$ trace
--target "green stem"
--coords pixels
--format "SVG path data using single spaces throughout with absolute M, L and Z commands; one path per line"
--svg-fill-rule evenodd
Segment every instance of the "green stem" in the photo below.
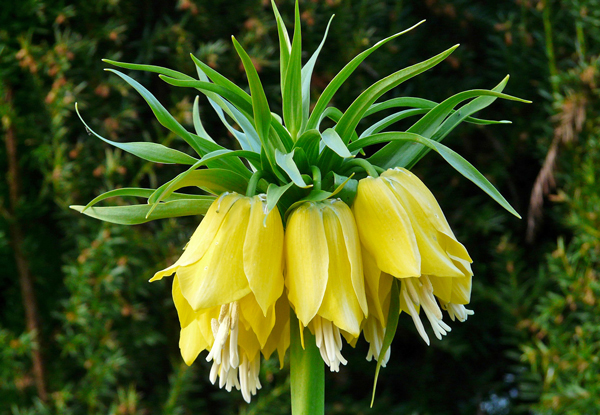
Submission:
M 585 35 L 584 31 L 583 24 L 581 21 L 577 21 L 576 24 L 576 34 L 577 40 L 576 45 L 580 61 L 580 62 L 584 62 L 585 60 L 586 51 L 585 40 Z
M 543 21 L 545 36 L 546 52 L 548 60 L 551 86 L 554 94 L 558 94 L 559 90 L 559 86 L 557 77 L 558 75 L 554 50 L 553 37 L 553 32 L 550 5 L 549 0 L 545 0 L 543 3 Z
M 324 415 L 324 363 L 315 342 L 315 337 L 311 334 L 309 330 L 304 330 L 304 349 L 302 345 L 298 319 L 292 310 L 290 318 L 290 334 L 291 338 L 290 351 L 290 371 L 292 415 Z
M 313 190 L 316 191 L 320 191 L 321 189 L 321 180 L 322 178 L 320 169 L 316 166 L 312 165 L 314 166 L 311 166 L 313 186 Z
M 365 159 L 359 158 L 353 158 L 355 159 L 349 160 L 344 163 L 346 168 L 352 167 L 353 166 L 357 166 L 361 168 L 366 171 L 368 175 L 375 178 L 379 177 L 379 174 L 375 166 L 374 166 L 369 162 Z
M 246 196 L 251 197 L 255 195 L 256 191 L 256 189 L 261 178 L 263 178 L 266 174 L 267 173 L 263 170 L 258 170 L 252 175 L 250 179 L 247 187 Z

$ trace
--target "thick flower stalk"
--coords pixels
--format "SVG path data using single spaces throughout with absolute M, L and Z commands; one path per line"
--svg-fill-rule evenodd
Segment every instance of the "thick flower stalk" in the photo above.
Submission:
M 463 322 L 473 312 L 465 308 L 471 297 L 472 261 L 465 247 L 457 240 L 430 190 L 409 170 L 432 150 L 516 217 L 517 213 L 480 171 L 440 142 L 462 121 L 483 125 L 503 122 L 473 118 L 474 113 L 490 105 L 497 98 L 527 102 L 503 93 L 508 77 L 491 90 L 480 89 L 459 93 L 440 103 L 414 97 L 399 97 L 385 101 L 380 100 L 387 92 L 445 60 L 458 46 L 452 47 L 427 60 L 399 70 L 378 81 L 363 92 L 343 111 L 330 105 L 336 93 L 361 63 L 377 50 L 414 27 L 381 40 L 354 58 L 336 75 L 315 102 L 311 102 L 309 82 L 328 31 L 312 56 L 303 64 L 299 7 L 296 3 L 294 32 L 292 38 L 273 2 L 280 48 L 281 109 L 272 108 L 251 58 L 235 38 L 233 44 L 248 78 L 248 88 L 238 86 L 192 55 L 197 72 L 194 76 L 155 66 L 105 61 L 120 68 L 153 72 L 171 86 L 190 88 L 208 100 L 195 99 L 192 115 L 193 131 L 180 124 L 145 87 L 121 71 L 110 70 L 143 95 L 159 122 L 191 147 L 187 152 L 148 142 L 115 142 L 102 137 L 86 125 L 88 132 L 109 144 L 153 163 L 187 165 L 185 170 L 156 189 L 140 188 L 114 189 L 95 198 L 86 206 L 72 206 L 89 216 L 116 223 L 132 225 L 158 219 L 190 215 L 205 215 L 177 262 L 154 275 L 152 282 L 173 275 L 173 298 L 181 324 L 180 347 L 184 361 L 190 365 L 204 350 L 212 366 L 209 380 L 228 390 L 239 389 L 247 402 L 260 388 L 260 361 L 277 351 L 282 365 L 289 346 L 293 414 L 323 414 L 323 366 L 337 372 L 347 362 L 342 353 L 344 341 L 354 346 L 362 334 L 370 345 L 367 358 L 378 360 L 377 368 L 390 362 L 390 347 L 400 313 L 408 313 L 421 337 L 429 344 L 429 331 L 439 340 L 452 329 L 443 314 Z M 239 150 L 229 150 L 202 125 L 200 106 L 209 104 L 237 142 Z M 94 205 L 110 197 L 146 197 L 147 204 L 101 207 Z M 393 131 L 396 121 L 415 122 L 405 131 Z M 385 110 L 392 113 L 370 125 L 364 125 Z M 326 117 L 334 125 L 327 129 L 321 125 Z M 195 187 L 203 194 L 178 191 Z

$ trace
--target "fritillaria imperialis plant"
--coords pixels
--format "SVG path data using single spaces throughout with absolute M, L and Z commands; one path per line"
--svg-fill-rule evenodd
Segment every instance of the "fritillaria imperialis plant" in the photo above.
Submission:
M 269 105 L 258 74 L 244 48 L 233 37 L 233 44 L 246 71 L 250 94 L 192 55 L 197 69 L 197 78 L 166 68 L 105 60 L 108 64 L 127 69 L 153 72 L 170 85 L 197 89 L 207 100 L 242 149 L 232 150 L 220 146 L 204 128 L 199 115 L 199 98 L 193 103 L 193 133 L 177 122 L 148 90 L 124 73 L 109 68 L 145 98 L 160 123 L 189 144 L 195 156 L 151 142 L 114 143 L 87 128 L 91 134 L 118 148 L 152 162 L 188 165 L 188 169 L 157 189 L 127 188 L 112 190 L 75 209 L 94 218 L 122 224 L 138 224 L 157 219 L 190 215 L 205 215 L 176 264 L 156 273 L 151 281 L 173 276 L 172 294 L 181 325 L 180 348 L 184 361 L 190 365 L 204 349 L 211 364 L 210 380 L 229 390 L 237 388 L 248 402 L 260 387 L 260 361 L 277 351 L 282 366 L 286 352 L 290 348 L 292 407 L 294 414 L 323 414 L 323 373 L 325 364 L 334 372 L 347 362 L 343 355 L 344 342 L 354 346 L 362 334 L 370 346 L 367 358 L 377 360 L 377 371 L 389 361 L 391 344 L 401 312 L 410 315 L 422 339 L 429 344 L 423 313 L 437 339 L 452 330 L 443 318 L 443 310 L 451 320 L 465 321 L 472 311 L 468 310 L 473 272 L 468 251 L 455 237 L 431 191 L 409 170 L 431 149 L 510 212 L 519 215 L 479 171 L 441 142 L 462 121 L 483 125 L 502 122 L 472 118 L 472 114 L 490 105 L 497 98 L 524 101 L 502 93 L 508 77 L 493 89 L 464 91 L 440 103 L 408 96 L 378 102 L 385 93 L 445 60 L 458 46 L 385 77 L 362 92 L 345 111 L 329 105 L 338 89 L 368 55 L 407 31 L 385 38 L 353 59 L 332 80 L 311 108 L 310 81 L 315 63 L 328 33 L 304 66 L 301 61 L 301 26 L 297 4 L 292 42 L 274 3 L 279 39 L 282 106 L 281 112 Z M 95 203 L 114 196 L 147 197 L 147 204 L 113 207 L 95 207 Z M 361 120 L 389 109 L 392 113 L 360 131 Z M 414 119 L 414 124 L 404 132 L 390 129 L 397 121 Z M 196 186 L 207 195 L 180 193 L 178 189 Z M 333 127 L 322 128 L 323 120 Z

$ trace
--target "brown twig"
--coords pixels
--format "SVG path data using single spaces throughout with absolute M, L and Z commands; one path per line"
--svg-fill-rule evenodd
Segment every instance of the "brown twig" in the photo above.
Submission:
M 8 217 L 10 237 L 10 243 L 14 253 L 25 312 L 27 330 L 33 337 L 32 359 L 34 378 L 39 398 L 43 401 L 47 401 L 47 389 L 45 381 L 44 364 L 41 352 L 40 341 L 40 326 L 34 289 L 33 279 L 27 259 L 23 251 L 24 234 L 20 223 L 15 214 L 18 208 L 21 195 L 20 186 L 20 181 L 15 130 L 8 115 L 2 119 L 5 129 L 5 142 L 7 154 L 8 170 L 6 178 L 8 183 L 10 206 L 8 212 Z M 12 104 L 12 90 L 6 86 L 4 100 L 9 109 Z
M 559 148 L 559 144 L 565 144 L 573 141 L 577 138 L 577 134 L 582 130 L 586 117 L 586 99 L 582 96 L 571 94 L 564 99 L 560 112 L 551 119 L 559 124 L 555 128 L 554 135 L 543 165 L 537 177 L 531 194 L 527 222 L 527 229 L 526 238 L 527 242 L 532 243 L 535 237 L 536 229 L 541 218 L 544 199 L 556 185 L 554 175 Z

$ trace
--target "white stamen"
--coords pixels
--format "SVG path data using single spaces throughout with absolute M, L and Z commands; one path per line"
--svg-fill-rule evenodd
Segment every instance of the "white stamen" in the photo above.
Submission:
M 239 322 L 239 307 L 238 302 L 222 305 L 218 319 L 212 319 L 211 328 L 215 339 L 206 361 L 213 361 L 209 378 L 213 385 L 219 377 L 219 387 L 231 391 L 234 387 L 242 392 L 244 399 L 249 403 L 251 398 L 261 386 L 258 378 L 260 370 L 260 354 L 252 361 L 248 362 L 248 357 L 238 346 Z
M 377 362 L 383 346 L 383 341 L 385 334 L 385 328 L 374 318 L 367 318 L 366 323 L 363 329 L 363 333 L 365 338 L 369 344 L 369 348 L 366 360 L 371 361 L 374 357 Z M 388 347 L 380 365 L 385 368 L 391 354 L 391 347 Z
M 341 334 L 338 327 L 331 322 L 316 315 L 312 322 L 313 328 L 316 339 L 316 344 L 320 351 L 321 356 L 332 372 L 338 372 L 340 364 L 344 365 L 347 364 L 347 360 L 342 356 L 341 351 L 342 345 L 341 338 Z
M 403 284 L 403 296 L 409 309 L 412 318 L 419 333 L 429 345 L 429 339 L 425 332 L 420 318 L 415 308 L 420 305 L 430 323 L 436 338 L 440 339 L 445 335 L 452 330 L 443 320 L 443 316 L 440 308 L 437 303 L 433 293 L 433 286 L 427 276 L 422 276 L 418 278 L 407 278 L 402 280 Z
M 424 327 L 418 315 L 418 313 L 413 302 L 412 301 L 406 289 L 402 290 L 402 294 L 406 303 L 411 317 L 416 327 L 418 332 L 426 343 L 428 345 L 430 345 L 430 341 L 428 336 L 425 331 Z M 409 284 L 403 284 L 403 287 L 407 285 Z
M 248 382 L 248 360 L 246 355 L 244 354 L 243 359 L 242 357 L 242 362 L 239 368 L 239 375 L 240 389 L 243 397 L 246 402 L 249 403 L 251 397 Z
M 440 301 L 443 309 L 446 310 L 452 321 L 454 321 L 456 317 L 460 322 L 466 321 L 469 315 L 473 315 L 475 311 L 466 309 L 464 305 L 460 304 L 450 303 L 445 303 Z

